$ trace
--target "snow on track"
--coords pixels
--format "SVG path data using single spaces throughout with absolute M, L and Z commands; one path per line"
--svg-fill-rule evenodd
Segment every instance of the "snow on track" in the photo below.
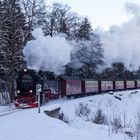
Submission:
M 11 114 L 21 111 L 22 111 L 22 109 L 12 108 L 5 107 L 7 108 L 1 107 L 0 110 L 0 117 L 1 117 Z

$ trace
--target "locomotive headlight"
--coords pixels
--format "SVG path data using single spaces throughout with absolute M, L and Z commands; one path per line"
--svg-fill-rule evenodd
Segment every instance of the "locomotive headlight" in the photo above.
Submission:
M 24 69 L 24 72 L 27 72 L 27 69 Z
M 17 93 L 20 93 L 20 90 L 18 90 Z
M 33 90 L 29 90 L 29 93 L 33 93 Z

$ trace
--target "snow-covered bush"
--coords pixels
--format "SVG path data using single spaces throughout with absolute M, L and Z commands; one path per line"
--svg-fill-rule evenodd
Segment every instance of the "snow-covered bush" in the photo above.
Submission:
M 120 117 L 119 116 L 114 118 L 113 119 L 111 122 L 113 132 L 117 133 L 120 128 L 121 130 L 122 126 L 122 122 Z
M 95 112 L 95 116 L 92 118 L 92 122 L 98 124 L 107 124 L 108 122 L 108 120 L 106 116 L 104 115 L 106 114 L 103 114 L 101 109 L 98 109 L 96 113 Z
M 88 105 L 89 104 L 84 104 L 82 101 L 81 104 L 80 102 L 78 106 L 75 110 L 75 114 L 80 117 L 81 116 L 83 116 L 88 117 L 91 111 L 91 110 Z
M 135 133 L 137 140 L 139 140 L 140 138 L 140 109 L 138 109 L 138 111 L 136 115 L 135 128 Z

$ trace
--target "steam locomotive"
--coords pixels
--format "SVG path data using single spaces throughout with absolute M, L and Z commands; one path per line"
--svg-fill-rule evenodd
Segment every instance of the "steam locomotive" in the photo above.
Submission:
M 41 94 L 41 103 L 42 101 L 43 103 L 42 99 L 46 100 L 43 102 L 46 102 L 49 100 L 47 99 L 57 98 L 59 97 L 59 93 L 58 82 L 55 77 L 51 74 L 49 74 L 47 75 L 48 79 L 42 79 L 41 76 L 39 78 L 39 74 L 33 70 L 25 69 L 20 71 L 19 70 L 18 75 L 16 81 L 17 89 L 16 89 L 15 106 L 18 108 L 32 107 L 37 107 L 38 105 L 38 96 L 36 90 L 37 83 L 38 84 L 42 85 Z
M 115 91 L 124 90 L 135 89 L 140 88 L 140 80 L 120 80 L 112 81 L 107 80 L 101 81 L 93 79 L 85 79 L 75 78 L 65 77 L 61 77 L 49 76 L 51 77 L 45 80 L 39 78 L 37 73 L 34 72 L 36 71 L 31 70 L 23 69 L 25 70 L 19 72 L 17 80 L 17 96 L 15 102 L 16 107 L 36 107 L 38 106 L 36 88 L 36 86 L 39 82 L 42 86 L 41 99 L 46 102 L 51 99 L 62 97 L 79 97 L 97 94 L 99 94 L 103 92 Z
M 18 107 L 36 107 L 37 105 L 36 99 L 35 95 L 36 91 L 37 78 L 33 70 L 29 70 L 25 69 L 23 71 L 19 71 L 18 76 L 16 80 L 17 86 L 16 92 L 17 96 L 15 98 L 15 106 Z

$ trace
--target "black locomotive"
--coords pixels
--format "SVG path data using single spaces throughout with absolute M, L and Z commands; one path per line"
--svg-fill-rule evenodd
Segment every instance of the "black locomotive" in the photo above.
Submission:
M 37 83 L 42 85 L 41 94 L 41 102 L 42 104 L 44 98 L 44 102 L 47 101 L 49 100 L 47 99 L 58 98 L 59 96 L 58 80 L 57 82 L 56 79 L 51 73 L 50 73 L 45 76 L 45 78 L 43 78 L 43 76 L 41 72 L 38 73 L 33 70 L 26 69 L 19 71 L 18 76 L 16 81 L 17 85 L 17 89 L 16 91 L 17 95 L 15 101 L 15 106 L 19 108 L 28 107 L 37 107 L 38 105 L 38 96 L 36 90 Z
M 35 107 L 37 106 L 36 97 L 36 85 L 38 80 L 36 75 L 34 71 L 33 70 L 29 70 L 25 69 L 23 71 L 19 71 L 18 76 L 16 82 L 17 80 L 17 92 L 16 90 L 17 96 L 15 102 L 16 107 Z

